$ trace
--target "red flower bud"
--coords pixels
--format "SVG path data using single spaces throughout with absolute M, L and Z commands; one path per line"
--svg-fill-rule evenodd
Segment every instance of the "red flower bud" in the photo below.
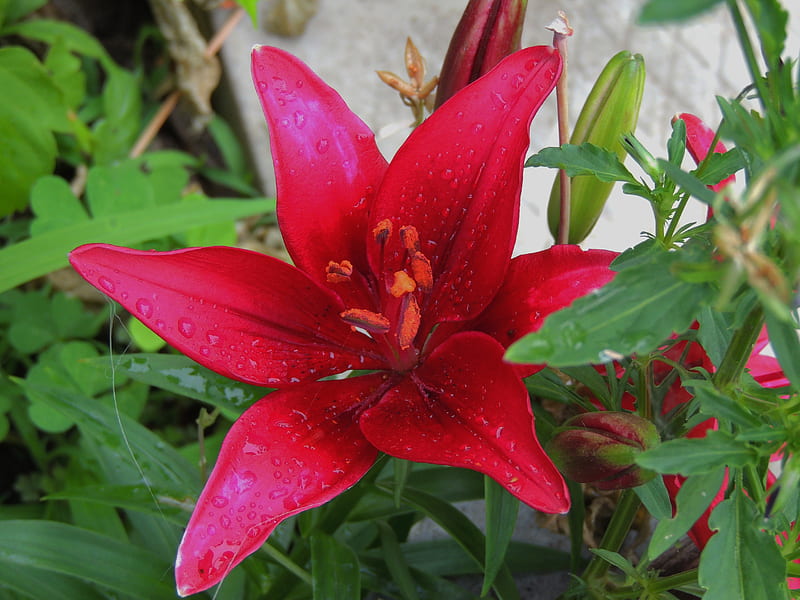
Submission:
M 660 439 L 654 425 L 649 421 L 632 413 L 622 412 L 594 412 L 579 415 L 568 420 L 558 429 L 548 444 L 547 452 L 558 467 L 569 478 L 578 482 L 593 483 L 598 489 L 609 490 L 635 487 L 647 482 L 654 476 L 653 472 L 639 467 L 635 463 L 636 454 L 660 444 Z
M 470 0 L 453 35 L 441 70 L 435 105 L 436 109 L 456 92 L 491 69 L 506 56 L 520 49 L 520 39 L 528 0 Z

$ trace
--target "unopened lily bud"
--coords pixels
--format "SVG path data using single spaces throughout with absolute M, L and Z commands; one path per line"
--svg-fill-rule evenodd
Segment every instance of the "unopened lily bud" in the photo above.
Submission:
M 645 75 L 644 61 L 641 55 L 623 51 L 613 57 L 600 74 L 583 107 L 569 142 L 576 145 L 587 142 L 614 152 L 622 160 L 626 154 L 620 140 L 621 136 L 635 130 L 644 89 Z M 604 182 L 590 175 L 572 177 L 570 199 L 570 222 L 568 243 L 579 243 L 591 232 L 598 219 L 613 186 L 613 182 Z M 551 192 L 548 208 L 548 222 L 551 233 L 557 237 L 560 214 L 560 184 L 557 176 Z
M 636 487 L 652 479 L 654 472 L 639 467 L 635 462 L 636 454 L 659 445 L 660 439 L 655 427 L 650 421 L 629 412 L 594 412 L 579 415 L 570 419 L 557 430 L 547 446 L 547 452 L 562 473 L 574 481 L 594 484 L 598 489 L 609 490 Z
M 470 0 L 453 35 L 441 70 L 435 104 L 436 109 L 455 93 L 491 69 L 506 56 L 520 49 L 520 39 L 528 0 Z

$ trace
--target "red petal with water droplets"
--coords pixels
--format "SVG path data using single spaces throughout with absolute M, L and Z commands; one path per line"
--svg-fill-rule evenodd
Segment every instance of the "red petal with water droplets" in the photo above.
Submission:
M 415 226 L 419 234 L 422 253 L 431 259 L 434 289 L 421 304 L 425 330 L 438 321 L 467 319 L 478 314 L 494 295 L 502 282 L 516 236 L 524 156 L 529 144 L 529 126 L 531 119 L 553 88 L 561 72 L 561 58 L 552 47 L 534 47 L 525 49 L 508 57 L 493 70 L 456 94 L 413 132 L 392 161 L 380 188 L 370 222 L 373 226 L 383 219 L 390 219 L 396 232 L 403 226 Z M 376 273 L 392 273 L 402 269 L 407 254 L 397 234 L 389 240 L 383 257 L 376 243 L 369 244 L 370 264 Z
M 227 247 L 196 248 L 166 252 L 139 251 L 107 245 L 92 244 L 78 247 L 70 255 L 71 264 L 87 281 L 120 303 L 167 342 L 202 365 L 233 379 L 259 385 L 283 385 L 317 379 L 353 368 L 381 368 L 382 364 L 374 350 L 374 342 L 368 337 L 355 332 L 338 317 L 343 308 L 334 294 L 321 288 L 299 270 L 277 259 L 250 251 Z
M 395 387 L 389 390 L 376 405 L 363 413 L 359 423 L 367 439 L 380 450 L 397 457 L 415 461 L 469 468 L 489 475 L 524 502 L 537 509 L 553 513 L 565 512 L 569 507 L 569 498 L 563 478 L 539 444 L 534 431 L 534 421 L 526 388 L 510 366 L 502 362 L 503 348 L 487 335 L 476 332 L 464 332 L 453 336 L 436 348 L 420 367 Z
M 688 113 L 683 113 L 676 116 L 673 120 L 678 119 L 683 120 L 686 126 L 686 144 L 690 154 L 698 164 L 704 160 L 710 151 L 712 143 L 715 137 L 715 132 L 696 116 Z M 717 184 L 708 186 L 712 191 L 718 191 L 731 182 L 735 181 L 735 175 L 731 175 Z M 718 141 L 713 150 L 716 153 L 723 153 L 728 150 L 723 143 Z
M 295 264 L 324 286 L 325 269 L 329 261 L 349 260 L 360 272 L 366 272 L 364 243 L 367 213 L 386 168 L 386 162 L 376 146 L 373 133 L 347 106 L 342 98 L 296 57 L 276 48 L 257 45 L 252 52 L 252 76 L 269 126 L 271 150 L 276 173 L 279 223 L 288 250 Z M 347 289 L 340 285 L 336 292 Z
M 353 408 L 361 398 L 373 392 L 383 379 L 379 374 L 345 380 L 320 382 L 275 392 L 256 403 L 235 422 L 225 439 L 214 469 L 197 503 L 182 540 L 176 561 L 176 580 L 179 594 L 186 595 L 204 590 L 219 582 L 237 564 L 260 547 L 280 521 L 292 515 L 327 502 L 356 483 L 373 464 L 377 454 L 353 420 Z
M 618 253 L 604 250 L 584 250 L 574 245 L 556 245 L 544 251 L 518 256 L 511 261 L 505 280 L 497 295 L 489 306 L 470 327 L 490 334 L 506 348 L 524 335 L 538 330 L 550 314 L 568 306 L 575 300 L 601 287 L 612 279 L 615 273 L 608 267 Z

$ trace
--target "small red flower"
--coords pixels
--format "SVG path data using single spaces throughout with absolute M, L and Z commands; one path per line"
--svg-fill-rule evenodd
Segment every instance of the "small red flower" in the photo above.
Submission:
M 307 66 L 279 49 L 258 46 L 253 52 L 252 72 L 269 126 L 276 177 L 280 228 L 295 266 L 246 250 L 222 247 L 147 252 L 96 244 L 79 247 L 70 256 L 73 266 L 91 283 L 114 298 L 181 352 L 213 370 L 240 381 L 279 388 L 246 411 L 232 426 L 185 532 L 175 565 L 178 589 L 182 596 L 209 588 L 260 546 L 281 520 L 328 501 L 356 483 L 372 465 L 379 451 L 409 460 L 465 467 L 487 474 L 527 504 L 547 512 L 566 512 L 570 503 L 563 479 L 536 440 L 528 395 L 516 368 L 502 362 L 506 345 L 539 326 L 546 315 L 610 280 L 612 253 L 560 247 L 510 260 L 516 235 L 523 164 L 531 118 L 556 84 L 562 61 L 552 47 L 529 48 L 511 56 L 488 75 L 465 88 L 415 130 L 388 166 L 376 147 L 373 134 Z M 352 370 L 368 372 L 352 378 L 320 380 Z

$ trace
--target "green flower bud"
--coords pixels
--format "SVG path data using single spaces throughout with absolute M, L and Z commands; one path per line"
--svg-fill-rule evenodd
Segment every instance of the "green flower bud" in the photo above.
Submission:
M 650 421 L 629 412 L 594 412 L 579 415 L 570 419 L 557 429 L 547 446 L 547 452 L 559 469 L 569 478 L 577 482 L 592 483 L 599 489 L 608 490 L 636 487 L 650 480 L 655 474 L 636 465 L 635 456 L 642 451 L 655 447 L 661 442 L 655 427 Z
M 435 109 L 462 88 L 487 72 L 505 57 L 520 49 L 520 40 L 528 0 L 470 0 L 453 35 L 441 70 L 435 104 Z
M 616 153 L 620 160 L 624 159 L 625 151 L 620 141 L 621 136 L 635 130 L 644 89 L 645 75 L 644 61 L 641 55 L 622 50 L 610 60 L 599 76 L 582 109 L 570 140 L 571 144 L 579 145 L 588 142 Z M 613 187 L 613 182 L 603 182 L 590 175 L 582 175 L 571 179 L 569 243 L 579 243 L 591 232 Z M 557 176 L 550 195 L 548 210 L 548 222 L 551 233 L 556 237 L 560 218 L 560 184 Z

